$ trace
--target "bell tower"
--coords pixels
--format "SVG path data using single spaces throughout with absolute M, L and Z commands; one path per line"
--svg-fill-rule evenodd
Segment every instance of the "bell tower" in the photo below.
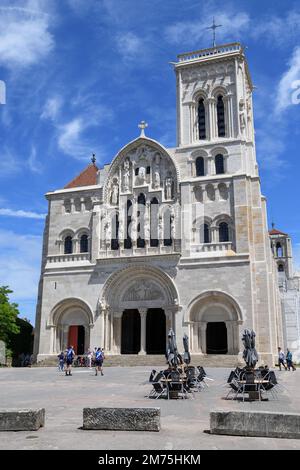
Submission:
M 214 144 L 226 145 L 235 143 L 246 144 L 247 148 L 242 156 L 241 168 L 247 169 L 253 175 L 257 174 L 254 144 L 253 115 L 252 96 L 253 86 L 243 48 L 240 43 L 233 43 L 222 46 L 218 46 L 193 52 L 178 55 L 178 62 L 174 63 L 177 80 L 177 147 L 192 147 L 197 146 L 204 149 Z

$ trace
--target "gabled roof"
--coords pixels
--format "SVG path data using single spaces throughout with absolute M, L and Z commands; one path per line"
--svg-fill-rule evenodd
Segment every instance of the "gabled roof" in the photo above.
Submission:
M 287 236 L 289 235 L 285 233 L 278 230 L 274 228 L 273 229 L 269 231 L 269 235 L 282 235 Z
M 76 187 L 87 186 L 96 185 L 96 177 L 98 169 L 98 167 L 93 163 L 91 163 L 77 176 L 70 182 L 64 187 L 64 189 Z

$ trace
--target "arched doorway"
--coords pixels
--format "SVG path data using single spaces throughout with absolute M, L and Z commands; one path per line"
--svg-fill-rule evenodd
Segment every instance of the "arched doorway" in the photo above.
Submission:
M 121 354 L 138 354 L 140 350 L 141 326 L 141 321 L 139 311 L 136 309 L 128 309 L 123 312 L 122 318 L 121 333 Z
M 238 354 L 240 349 L 240 336 L 239 327 L 242 323 L 242 313 L 238 303 L 232 296 L 226 293 L 218 291 L 208 291 L 201 294 L 190 303 L 187 313 L 187 318 L 190 324 L 191 351 L 195 353 L 214 354 Z
M 84 354 L 86 350 L 90 347 L 90 330 L 93 325 L 93 315 L 89 306 L 85 302 L 80 299 L 74 298 L 67 298 L 58 303 L 53 309 L 48 320 L 48 325 L 52 328 L 51 353 L 57 354 L 61 351 L 65 350 L 68 346 L 73 345 L 76 354 Z
M 206 354 L 228 354 L 228 347 L 227 330 L 225 322 L 208 322 L 206 329 Z
M 163 309 L 156 308 L 152 308 L 147 310 L 146 325 L 146 350 L 147 354 L 164 354 L 166 350 L 166 317 Z
M 82 325 L 71 325 L 70 327 L 69 325 L 68 340 L 68 346 L 72 345 L 76 354 L 80 355 L 84 354 L 85 350 L 85 327 Z

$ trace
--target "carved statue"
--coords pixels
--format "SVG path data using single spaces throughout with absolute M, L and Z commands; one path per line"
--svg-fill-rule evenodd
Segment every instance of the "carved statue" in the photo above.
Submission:
M 163 232 L 163 220 L 161 216 L 159 218 L 158 229 L 159 239 L 162 240 L 163 240 L 164 235 Z
M 153 187 L 156 189 L 160 188 L 160 175 L 159 166 L 156 165 L 154 170 L 153 181 Z
M 124 170 L 123 183 L 124 191 L 128 191 L 129 190 L 130 174 L 130 163 L 128 159 L 127 158 L 124 162 Z
M 168 200 L 172 199 L 172 178 L 168 177 L 165 181 L 165 198 Z
M 117 182 L 114 182 L 113 187 L 112 185 L 111 196 L 111 202 L 113 205 L 117 205 L 118 204 L 119 196 L 119 187 Z
M 111 242 L 111 225 L 109 221 L 107 220 L 105 223 L 104 229 L 105 233 L 105 237 L 106 243 L 108 246 Z
M 146 179 L 146 170 L 144 166 L 141 166 L 139 169 L 139 171 L 137 179 L 137 184 L 144 184 Z
M 146 240 L 149 240 L 150 238 L 150 222 L 148 216 L 145 216 L 144 221 L 144 236 Z
M 245 133 L 244 132 L 246 126 L 245 109 L 245 104 L 243 99 L 241 99 L 239 103 L 239 108 L 240 112 L 239 113 L 240 125 L 241 133 Z
M 137 239 L 137 225 L 135 217 L 132 216 L 132 217 L 129 229 L 131 241 L 132 240 L 134 243 Z
M 173 212 L 171 215 L 171 239 L 174 240 L 175 238 L 175 216 Z

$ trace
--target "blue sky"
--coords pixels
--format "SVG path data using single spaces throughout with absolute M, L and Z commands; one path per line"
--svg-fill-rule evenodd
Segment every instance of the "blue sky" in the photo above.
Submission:
M 269 221 L 273 219 L 278 227 L 292 236 L 296 264 L 300 266 L 300 186 L 299 182 L 300 156 L 300 90 L 300 6 L 298 1 L 264 0 L 215 1 L 159 0 L 0 0 L 0 80 L 6 84 L 6 104 L 0 104 L 0 285 L 7 284 L 15 291 L 11 298 L 19 303 L 21 315 L 34 321 L 36 297 L 40 265 L 42 233 L 47 206 L 44 192 L 62 187 L 88 164 L 92 152 L 96 152 L 98 165 L 109 162 L 122 146 L 140 134 L 137 125 L 144 118 L 149 124 L 147 135 L 170 147 L 175 146 L 175 75 L 169 62 L 175 60 L 178 53 L 209 47 L 211 43 L 211 34 L 203 28 L 211 24 L 213 15 L 223 26 L 217 30 L 217 43 L 240 41 L 247 46 L 247 57 L 255 86 L 254 103 L 257 150 L 263 193 L 267 196 Z

